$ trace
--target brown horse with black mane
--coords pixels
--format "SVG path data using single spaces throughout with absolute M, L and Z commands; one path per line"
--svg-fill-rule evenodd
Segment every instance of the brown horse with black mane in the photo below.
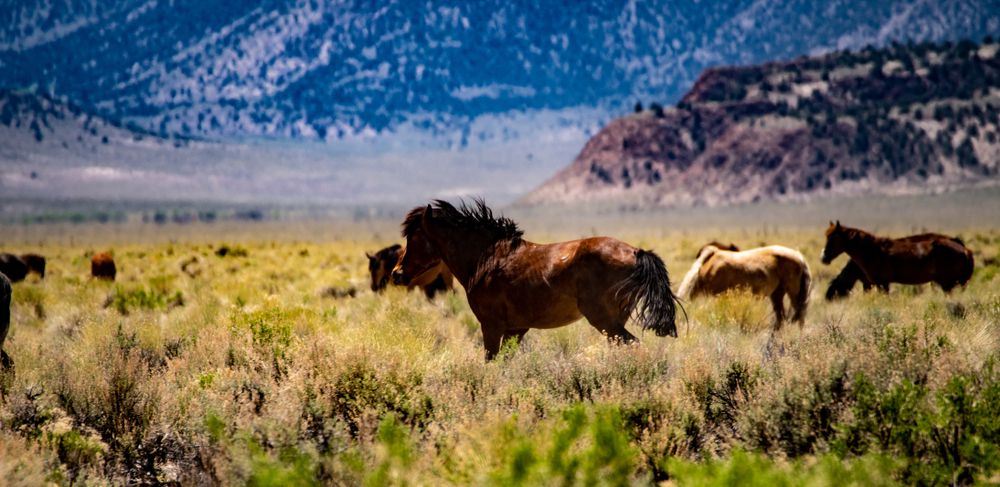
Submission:
M 884 291 L 888 291 L 890 283 L 913 284 L 936 283 L 947 293 L 957 286 L 964 286 L 971 278 L 974 268 L 973 254 L 960 239 L 938 234 L 928 233 L 897 239 L 881 238 L 862 230 L 843 226 L 838 222 L 831 222 L 826 232 L 827 241 L 821 259 L 824 264 L 829 264 L 839 255 L 846 252 L 862 271 L 867 280 Z
M 387 286 L 393 270 L 407 250 L 398 244 L 395 244 L 377 251 L 374 255 L 366 252 L 366 256 L 369 261 L 369 270 L 371 278 L 371 289 L 375 292 L 380 292 Z M 453 289 L 453 277 L 445 265 L 437 258 L 436 264 L 420 275 L 415 277 L 408 286 L 408 291 L 420 286 L 428 299 L 432 299 L 438 291 L 449 291 Z
M 403 222 L 403 235 L 407 240 L 408 250 L 394 272 L 394 279 L 407 283 L 434 259 L 442 260 L 464 287 L 472 310 L 480 322 L 487 360 L 492 360 L 506 340 L 519 341 L 530 328 L 546 329 L 564 326 L 584 317 L 611 341 L 630 342 L 637 340 L 624 326 L 633 313 L 643 329 L 651 329 L 659 336 L 676 336 L 675 316 L 676 299 L 671 290 L 668 273 L 661 259 L 652 252 L 636 248 L 613 238 L 600 237 L 550 244 L 537 244 L 522 239 L 522 232 L 511 219 L 495 216 L 482 200 L 476 199 L 473 204 L 457 207 L 438 199 L 431 206 L 414 208 Z M 418 242 L 428 242 L 431 249 L 424 249 Z

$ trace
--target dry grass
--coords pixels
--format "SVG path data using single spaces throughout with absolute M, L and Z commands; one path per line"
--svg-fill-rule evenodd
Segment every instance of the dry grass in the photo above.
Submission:
M 397 484 L 618 483 L 645 483 L 670 477 L 695 480 L 705 466 L 711 479 L 738 465 L 776 475 L 858 475 L 876 462 L 868 483 L 908 481 L 907 458 L 888 446 L 860 448 L 842 433 L 858 413 L 860 384 L 870 383 L 876 392 L 912 383 L 934 394 L 949 387 L 955 377 L 978 374 L 1000 347 L 1000 280 L 995 266 L 982 267 L 983 258 L 997 255 L 1000 231 L 985 229 L 962 233 L 978 253 L 976 274 L 968 289 L 948 297 L 935 287 L 895 287 L 889 295 L 857 293 L 842 302 L 824 303 L 822 291 L 839 269 L 820 265 L 821 233 L 779 228 L 762 235 L 692 231 L 680 237 L 635 230 L 633 241 L 662 255 L 675 281 L 682 277 L 700 244 L 715 237 L 749 247 L 763 241 L 802 249 L 813 269 L 815 288 L 805 328 L 790 326 L 771 339 L 769 303 L 742 293 L 687 303 L 690 322 L 680 324 L 680 339 L 644 335 L 637 346 L 611 346 L 584 322 L 553 331 L 531 331 L 521 349 L 507 350 L 497 362 L 484 364 L 478 326 L 460 291 L 428 303 L 421 294 L 392 289 L 379 297 L 368 291 L 364 252 L 386 242 L 368 234 L 320 244 L 245 238 L 246 257 L 216 257 L 213 243 L 118 243 L 113 248 L 119 267 L 119 281 L 112 284 L 87 279 L 86 246 L 59 240 L 9 249 L 42 251 L 50 260 L 47 279 L 16 284 L 11 332 L 6 348 L 17 363 L 17 374 L 0 405 L 0 478 L 5 484 L 167 482 L 190 484 Z M 321 298 L 326 286 L 358 287 L 357 298 Z M 689 462 L 704 458 L 735 459 L 721 467 Z M 181 263 L 195 257 L 196 277 L 181 271 Z M 766 457 L 730 453 L 746 449 L 762 452 Z M 975 479 L 988 478 L 989 469 L 972 472 Z M 897 458 L 882 462 L 867 453 Z

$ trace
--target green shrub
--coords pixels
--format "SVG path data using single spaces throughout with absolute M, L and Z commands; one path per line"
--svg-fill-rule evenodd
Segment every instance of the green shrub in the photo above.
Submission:
M 501 464 L 491 477 L 492 483 L 500 485 L 632 485 L 638 464 L 638 452 L 632 445 L 632 438 L 624 427 L 619 410 L 612 408 L 599 408 L 589 413 L 581 405 L 566 410 L 552 431 L 541 434 L 525 435 L 509 423 L 499 439 L 505 454 Z
M 796 461 L 790 464 L 781 464 L 766 456 L 737 449 L 726 459 L 695 462 L 673 459 L 667 465 L 671 478 L 680 486 L 755 486 L 768 487 L 814 485 L 884 486 L 897 484 L 893 477 L 896 466 L 894 462 L 884 457 L 871 455 L 846 461 L 831 455 L 820 456 L 815 462 Z
M 106 305 L 116 309 L 120 314 L 125 315 L 134 310 L 155 310 L 184 305 L 183 294 L 179 291 L 171 291 L 170 286 L 170 278 L 160 276 L 150 279 L 148 286 L 132 286 L 116 285 Z
M 363 421 L 366 416 L 383 417 L 387 414 L 393 414 L 404 424 L 411 427 L 424 428 L 431 420 L 434 410 L 434 403 L 430 396 L 420 392 L 422 377 L 416 374 L 400 375 L 394 372 L 380 373 L 366 363 L 358 363 L 352 365 L 335 379 L 332 400 L 333 412 L 345 422 L 351 435 L 356 436 L 360 434 Z

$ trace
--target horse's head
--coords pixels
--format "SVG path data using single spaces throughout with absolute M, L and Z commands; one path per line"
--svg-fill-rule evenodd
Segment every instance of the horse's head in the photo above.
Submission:
M 823 264 L 829 264 L 837 257 L 844 252 L 848 236 L 848 233 L 839 221 L 834 222 L 830 222 L 828 227 L 825 233 L 826 237 L 826 243 L 821 255 L 821 260 Z
M 373 255 L 367 252 L 366 253 L 371 280 L 371 287 L 372 291 L 379 292 L 385 288 L 388 283 L 392 270 L 396 266 L 401 248 L 400 244 L 395 244 L 378 251 Z
M 407 239 L 406 246 L 403 250 L 397 263 L 392 271 L 393 282 L 398 285 L 410 285 L 423 279 L 425 275 L 434 270 L 441 264 L 441 258 L 430 241 L 422 224 L 424 208 L 418 208 L 410 212 L 404 224 L 404 235 Z

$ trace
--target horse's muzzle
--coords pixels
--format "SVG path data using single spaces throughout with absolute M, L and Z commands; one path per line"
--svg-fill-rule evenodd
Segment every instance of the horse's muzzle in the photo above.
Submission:
M 822 264 L 827 265 L 831 263 L 833 259 L 829 258 L 828 254 L 824 251 L 821 255 L 821 260 Z

